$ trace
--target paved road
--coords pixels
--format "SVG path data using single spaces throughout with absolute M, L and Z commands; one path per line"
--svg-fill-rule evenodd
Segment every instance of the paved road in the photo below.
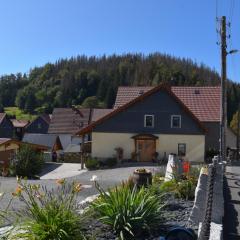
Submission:
M 239 224 L 240 218 L 240 166 L 227 166 L 225 175 L 224 184 L 224 191 L 225 209 L 225 213 L 223 222 L 224 224 L 224 240 L 240 240 L 240 222 Z
M 101 170 L 82 172 L 78 175 L 73 177 L 67 178 L 66 179 L 67 182 L 77 181 L 89 187 L 84 189 L 79 193 L 78 200 L 80 201 L 84 200 L 86 197 L 91 196 L 98 193 L 90 180 L 93 175 L 97 175 L 99 184 L 105 189 L 117 185 L 123 181 L 128 179 L 129 177 L 137 167 L 136 166 L 132 167 L 129 167 Z M 17 186 L 16 178 L 6 178 L 0 177 L 0 192 L 5 192 L 6 194 L 0 204 L 0 209 L 4 209 L 7 205 L 9 201 L 12 197 L 11 193 L 14 192 Z M 28 182 L 31 184 L 39 184 L 45 186 L 49 189 L 56 189 L 57 187 L 55 180 L 49 180 L 43 179 L 41 180 L 29 180 Z M 18 209 L 22 207 L 22 204 L 17 198 L 13 200 L 11 205 L 11 209 Z M 159 171 L 164 171 L 166 167 L 146 166 L 140 166 L 145 167 L 149 169 L 154 172 Z M 51 169 L 52 167 L 46 166 Z M 52 169 L 55 169 L 54 165 Z

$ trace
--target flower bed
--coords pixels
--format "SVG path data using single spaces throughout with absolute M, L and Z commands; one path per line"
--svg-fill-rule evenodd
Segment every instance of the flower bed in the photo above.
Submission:
M 188 219 L 190 215 L 193 205 L 193 201 L 186 201 L 181 199 L 177 199 L 172 196 L 168 198 L 168 204 L 163 208 L 161 212 L 162 220 L 159 224 L 157 228 L 151 232 L 150 236 L 144 235 L 134 239 L 141 240 L 159 240 L 159 236 L 165 236 L 170 229 L 175 226 L 183 226 L 187 227 Z M 85 223 L 83 227 L 84 235 L 88 238 L 97 237 L 93 239 L 100 240 L 115 240 L 118 236 L 109 226 L 94 218 L 88 218 Z
M 159 236 L 164 236 L 172 226 L 187 226 L 193 202 L 188 193 L 194 190 L 196 180 L 196 176 L 190 175 L 180 179 L 175 179 L 170 188 L 163 180 L 163 176 L 159 175 L 153 176 L 152 183 L 145 186 L 136 186 L 132 178 L 118 186 L 105 192 L 101 187 L 97 180 L 97 176 L 93 176 L 91 180 L 99 191 L 99 195 L 92 199 L 92 202 L 84 202 L 80 207 L 76 201 L 76 196 L 81 193 L 83 187 L 79 182 L 68 183 L 63 179 L 59 179 L 56 183 L 59 187 L 57 191 L 53 191 L 42 188 L 38 185 L 30 185 L 24 181 L 18 178 L 18 186 L 12 197 L 17 197 L 26 205 L 26 209 L 20 216 L 21 221 L 15 224 L 22 232 L 18 233 L 17 237 L 25 236 L 26 240 L 30 239 L 53 240 L 79 240 L 84 239 L 88 240 L 121 239 L 135 239 L 139 240 L 146 239 L 159 239 Z M 189 189 L 188 180 L 192 184 Z M 16 227 L 13 233 L 16 237 Z M 142 168 L 140 172 L 146 172 Z M 184 187 L 179 188 L 182 183 Z M 81 207 L 85 207 L 83 211 Z

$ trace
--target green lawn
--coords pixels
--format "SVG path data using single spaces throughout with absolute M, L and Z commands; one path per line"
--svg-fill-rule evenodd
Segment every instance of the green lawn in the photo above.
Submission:
M 33 115 L 26 113 L 25 113 L 17 107 L 7 107 L 5 108 L 4 109 L 5 113 L 7 113 L 9 115 L 15 115 L 16 117 L 16 119 L 21 120 L 19 119 L 26 120 L 32 120 L 37 117 L 35 116 L 37 115 Z

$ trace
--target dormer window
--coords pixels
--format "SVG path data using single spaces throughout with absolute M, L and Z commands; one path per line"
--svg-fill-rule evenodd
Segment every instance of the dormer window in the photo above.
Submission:
M 181 115 L 171 115 L 171 128 L 181 128 Z
M 144 127 L 146 127 L 153 128 L 154 126 L 154 115 L 144 115 Z

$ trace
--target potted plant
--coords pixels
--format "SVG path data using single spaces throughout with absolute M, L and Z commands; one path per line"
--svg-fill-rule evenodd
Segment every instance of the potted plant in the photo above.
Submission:
M 139 168 L 135 170 L 133 174 L 133 179 L 134 183 L 138 186 L 147 186 L 152 184 L 152 174 L 150 170 L 143 168 Z

